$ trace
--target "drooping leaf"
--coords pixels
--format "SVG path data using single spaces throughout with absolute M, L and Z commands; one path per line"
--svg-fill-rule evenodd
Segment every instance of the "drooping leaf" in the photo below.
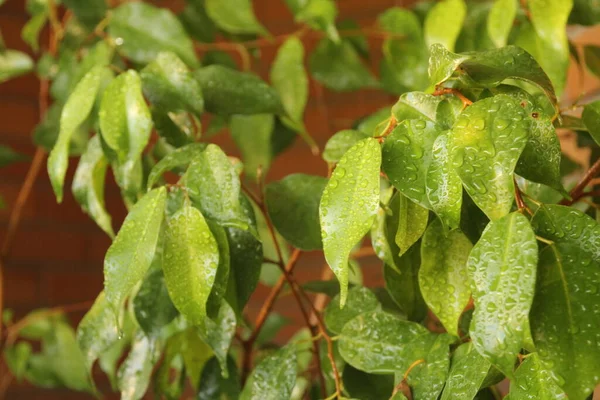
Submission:
M 218 27 L 230 33 L 237 34 L 260 34 L 264 35 L 269 33 L 260 23 L 253 12 L 252 7 L 251 0 L 205 0 L 205 5 L 207 14 L 215 23 Z
M 210 65 L 199 69 L 194 72 L 194 77 L 200 84 L 204 98 L 206 110 L 214 114 L 227 116 L 235 114 L 259 114 L 263 113 L 284 114 L 284 107 L 275 89 L 253 74 L 236 71 L 221 65 Z
M 368 373 L 392 373 L 396 371 L 405 371 L 415 361 L 423 357 L 427 349 L 425 347 L 431 334 L 422 326 L 416 323 L 401 320 L 390 314 L 380 311 L 376 311 L 359 315 L 345 324 L 338 341 L 340 353 L 345 360 L 354 367 Z
M 216 358 L 211 358 L 204 367 L 201 375 L 199 388 L 196 399 L 200 400 L 233 400 L 239 398 L 241 390 L 240 377 L 234 359 L 228 356 L 227 361 L 227 375 L 224 374 Z M 224 375 L 229 377 L 224 379 Z
M 0 83 L 4 82 L 10 79 L 30 72 L 34 66 L 32 59 L 26 54 L 22 52 L 14 50 L 6 50 L 0 54 Z
M 130 317 L 129 313 L 123 313 L 123 323 L 121 328 L 120 326 L 120 339 L 99 355 L 98 364 L 100 368 L 108 377 L 113 391 L 118 391 L 118 377 L 117 379 L 119 362 L 122 361 L 124 353 L 126 353 L 133 337 L 134 323 Z
M 179 332 L 170 338 L 167 346 L 173 348 L 173 352 L 178 353 L 182 355 L 186 373 L 193 388 L 196 389 L 199 387 L 199 380 L 201 376 L 201 372 L 208 361 L 213 355 L 212 351 L 202 338 L 198 327 L 189 327 Z
M 176 54 L 190 67 L 195 68 L 200 65 L 194 53 L 193 44 L 179 21 L 171 11 L 165 8 L 158 8 L 150 4 L 141 2 L 132 2 L 123 4 L 111 10 L 112 14 L 108 26 L 109 35 L 116 39 L 117 50 L 127 57 L 138 63 L 145 64 L 153 61 L 161 51 L 171 51 Z
M 513 173 L 519 157 L 526 145 L 531 123 L 517 101 L 506 95 L 498 95 L 477 102 L 465 109 L 455 124 L 451 134 L 454 157 L 454 164 L 466 190 L 474 201 L 491 220 L 495 220 L 507 214 L 512 206 L 514 197 Z
M 421 267 L 419 271 L 419 281 L 422 294 L 431 311 L 435 313 L 449 333 L 458 336 L 458 325 L 459 319 L 470 298 L 471 292 L 468 281 L 467 270 L 467 261 L 472 245 L 468 238 L 459 230 L 454 230 L 449 233 L 445 232 L 439 219 L 437 219 L 427 228 L 421 244 Z
M 105 70 L 101 67 L 96 67 L 87 74 L 85 76 L 75 88 L 62 110 L 60 120 L 60 130 L 57 141 L 48 158 L 48 171 L 54 192 L 59 203 L 62 202 L 64 181 L 68 164 L 69 146 L 72 137 L 75 131 L 83 122 L 88 116 L 91 111 L 95 101 L 96 94 L 99 89 L 102 75 Z
M 104 262 L 105 290 L 106 299 L 117 316 L 122 304 L 133 288 L 143 278 L 151 264 L 156 247 L 162 223 L 166 201 L 166 189 L 162 187 L 151 191 L 141 198 L 130 211 L 113 242 L 107 251 Z
M 462 200 L 462 183 L 458 174 L 453 165 L 453 155 L 451 145 L 451 135 L 448 131 L 440 134 L 436 139 L 432 147 L 432 157 L 426 175 L 426 190 L 427 198 L 431 207 L 440 219 L 444 228 L 451 230 L 457 228 L 460 223 Z
M 99 136 L 96 135 L 90 139 L 86 152 L 80 159 L 72 184 L 72 191 L 75 198 L 85 212 L 89 214 L 96 223 L 113 239 L 114 233 L 110 216 L 106 210 L 104 202 L 104 188 L 106 172 L 108 161 L 104 155 L 101 145 Z
M 21 38 L 31 47 L 33 51 L 37 53 L 39 50 L 39 35 L 41 30 L 44 26 L 48 20 L 48 16 L 46 12 L 42 12 L 32 16 L 29 20 L 23 27 L 21 31 Z
M 186 376 L 185 365 L 183 355 L 179 353 L 180 349 L 173 345 L 171 341 L 167 341 L 167 345 L 165 347 L 163 359 L 158 369 L 154 375 L 154 391 L 157 395 L 170 400 L 181 399 L 186 381 Z
M 321 233 L 319 221 L 319 204 L 324 189 L 327 183 L 326 178 L 302 174 L 292 174 L 279 181 L 267 184 L 265 194 L 265 202 L 269 216 L 278 232 L 295 247 L 305 250 L 318 250 L 322 248 Z
M 270 72 L 270 78 L 273 86 L 278 92 L 286 112 L 292 120 L 301 123 L 308 98 L 308 77 L 304 67 L 304 48 L 302 42 L 295 36 L 288 39 L 281 46 L 278 51 Z
M 398 223 L 398 227 L 395 236 L 395 242 L 399 249 L 398 255 L 401 256 L 413 245 L 421 238 L 426 229 L 429 216 L 429 211 L 415 203 L 402 194 L 398 194 L 398 208 L 392 208 L 393 212 L 397 213 Z
M 367 288 L 361 287 L 356 287 L 349 290 L 348 295 L 348 300 L 344 308 L 340 308 L 340 296 L 336 295 L 331 301 L 325 310 L 324 315 L 324 320 L 328 329 L 334 333 L 339 334 L 346 323 L 361 314 L 374 311 L 379 307 L 379 303 L 372 291 Z
M 582 115 L 582 120 L 585 125 L 589 131 L 589 133 L 597 144 L 600 145 L 600 101 L 596 101 L 591 103 L 590 103 L 585 106 Z
M 188 170 L 186 184 L 191 199 L 207 217 L 226 225 L 239 227 L 246 230 L 248 226 L 247 218 L 240 203 L 240 182 L 238 174 L 226 155 L 217 145 L 209 144 L 203 152 L 193 160 Z
M 532 353 L 525 358 L 515 373 L 515 380 L 511 382 L 510 391 L 510 398 L 513 400 L 524 400 L 545 399 L 552 400 L 567 399 L 567 397 L 550 372 L 543 366 L 537 353 Z
M 205 343 L 209 345 L 213 351 L 220 365 L 224 377 L 226 378 L 228 373 L 227 362 L 227 356 L 236 328 L 236 317 L 233 309 L 225 302 L 223 302 L 215 319 L 206 319 L 204 326 L 200 326 L 200 334 Z
M 509 377 L 513 376 L 513 369 L 516 358 L 523 345 L 528 317 L 534 294 L 537 265 L 537 242 L 533 231 L 527 218 L 516 211 L 490 223 L 470 254 L 468 262 L 469 277 L 475 305 L 475 310 L 469 333 L 478 352 Z
M 381 148 L 376 139 L 367 138 L 359 142 L 348 150 L 341 159 L 336 168 L 323 193 L 319 208 L 319 212 L 323 245 L 326 260 L 336 275 L 340 283 L 341 293 L 340 306 L 344 305 L 347 293 L 348 277 L 348 259 L 350 252 L 355 245 L 370 229 L 377 212 L 379 197 L 379 172 L 381 161 Z
M 331 0 L 301 0 L 297 2 L 299 6 L 294 12 L 296 22 L 305 23 L 313 29 L 324 31 L 331 40 L 337 43 L 340 39 L 339 34 L 334 23 L 338 13 L 335 1 Z M 288 3 L 295 0 L 290 0 Z
M 296 350 L 295 346 L 287 346 L 266 357 L 256 367 L 250 376 L 240 396 L 240 400 L 286 399 L 290 398 L 296 380 L 297 368 Z
M 452 359 L 452 364 L 447 381 L 440 400 L 449 400 L 457 398 L 468 400 L 474 399 L 489 370 L 491 365 L 489 361 L 482 357 L 475 348 L 472 343 L 464 343 L 456 349 Z
M 599 327 L 597 316 L 597 289 L 600 284 L 600 261 L 576 243 L 570 243 L 568 235 L 563 239 L 545 248 L 540 255 L 538 287 L 531 313 L 531 330 L 542 366 L 553 372 L 558 381 L 558 385 L 562 387 L 570 399 L 585 399 L 592 393 L 599 380 L 600 371 L 599 352 L 597 342 L 597 334 Z M 599 236 L 595 234 L 596 244 Z
M 195 325 L 204 323 L 206 316 L 206 305 L 217 271 L 219 260 L 219 249 L 209 227 L 200 211 L 188 204 L 184 204 L 167 222 L 165 230 L 165 244 L 162 263 L 164 274 L 164 280 L 174 305 L 187 321 Z
M 430 207 L 425 190 L 427 170 L 431 161 L 433 144 L 440 132 L 434 123 L 420 119 L 402 121 L 385 140 L 382 151 L 382 168 L 394 186 L 404 195 L 421 206 L 426 208 Z
M 376 79 L 361 61 L 360 57 L 352 45 L 348 41 L 344 40 L 337 44 L 329 39 L 323 39 L 319 43 L 311 55 L 309 62 L 309 68 L 313 78 L 328 88 L 337 91 L 352 91 L 364 88 L 370 88 L 377 87 L 378 83 Z
M 463 24 L 464 19 L 466 15 L 467 8 L 464 0 L 443 0 L 435 5 L 427 14 L 424 25 L 424 33 L 427 46 L 431 46 L 434 44 L 440 44 L 452 51 Z
M 423 362 L 415 365 L 408 375 L 407 381 L 412 390 L 414 400 L 418 400 L 437 399 L 442 391 L 447 378 L 450 366 L 449 346 L 455 339 L 450 335 L 443 334 L 439 335 L 432 335 L 427 339 L 429 340 L 424 357 L 422 358 Z
M 235 115 L 230 118 L 230 130 L 232 137 L 242 154 L 246 174 L 250 177 L 255 178 L 258 174 L 257 172 L 260 168 L 264 177 L 269 169 L 273 156 L 273 152 L 271 142 L 275 121 L 273 114 L 255 114 L 253 115 Z
M 364 400 L 388 399 L 394 388 L 394 380 L 392 375 L 382 375 L 368 374 L 357 369 L 346 363 L 342 374 L 344 389 L 348 391 L 352 398 Z
M 157 339 L 153 337 L 146 336 L 142 331 L 138 331 L 135 335 L 130 352 L 119 368 L 118 373 L 118 385 L 121 392 L 121 400 L 137 400 L 142 398 L 148 388 L 154 365 L 160 354 L 160 350 Z
M 200 153 L 208 146 L 204 143 L 191 143 L 179 148 L 168 154 L 159 161 L 152 169 L 148 177 L 147 186 L 149 190 L 159 180 L 162 174 L 177 167 L 186 165 L 191 163 L 195 158 L 199 157 Z
M 487 32 L 491 40 L 492 40 L 496 47 L 502 47 L 506 46 L 507 40 L 513 24 L 513 22 L 517 12 L 517 0 L 499 0 L 495 1 L 487 17 Z
M 359 141 L 373 135 L 363 131 L 357 130 L 348 130 L 337 131 L 327 142 L 323 151 L 322 156 L 324 160 L 330 163 L 337 163 L 348 150 Z
M 144 93 L 146 97 L 155 107 L 160 108 L 162 112 L 171 111 L 180 111 L 184 110 L 193 113 L 198 117 L 201 116 L 204 106 L 200 84 L 195 79 L 187 67 L 175 53 L 169 52 L 160 52 L 157 57 L 140 72 Z

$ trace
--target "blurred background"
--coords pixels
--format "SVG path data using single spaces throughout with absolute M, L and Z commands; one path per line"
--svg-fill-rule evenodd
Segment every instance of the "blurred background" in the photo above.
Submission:
M 5 308 L 13 309 L 16 319 L 36 308 L 76 304 L 93 300 L 103 287 L 103 257 L 111 241 L 82 211 L 68 189 L 62 205 L 57 204 L 44 166 L 34 184 L 31 195 L 24 207 L 21 223 L 5 262 Z M 311 82 L 311 95 L 305 116 L 308 130 L 322 149 L 330 136 L 338 130 L 350 128 L 356 120 L 394 103 L 396 98 L 381 91 L 367 90 L 348 94 L 331 92 Z M 0 84 L 0 142 L 32 157 L 35 151 L 31 133 L 40 119 L 39 82 L 34 73 Z M 267 180 L 276 180 L 294 172 L 327 175 L 327 164 L 318 156 L 313 156 L 305 143 L 298 138 L 294 145 L 276 160 L 268 173 Z M 371 27 L 382 11 L 393 6 L 410 6 L 417 1 L 379 0 L 344 0 L 338 2 L 340 13 L 339 20 L 352 19 L 362 27 Z M 7 47 L 27 52 L 36 57 L 21 38 L 21 30 L 29 18 L 25 10 L 25 0 L 8 0 L 0 9 L 0 25 Z M 29 162 L 25 161 L 0 170 L 0 189 L 5 205 L 0 211 L 0 243 L 6 233 L 8 219 L 28 170 Z M 254 7 L 259 19 L 273 35 L 289 33 L 298 28 L 283 0 L 253 0 Z M 12 384 L 6 396 L 10 399 L 73 399 L 88 398 L 83 394 L 60 390 L 40 390 L 24 384 Z M 586 71 L 583 78 L 573 65 L 569 73 L 568 87 L 562 99 L 563 104 L 570 105 L 584 87 L 588 97 L 597 97 L 598 81 Z M 327 270 L 318 252 L 304 254 L 295 272 L 301 282 L 320 279 Z M 283 296 L 274 308 L 283 317 L 294 322 L 280 331 L 279 338 L 287 338 L 303 324 L 295 303 L 289 296 Z M 109 175 L 106 190 L 107 209 L 112 214 L 115 228 L 119 226 L 126 213 L 117 186 Z M 362 272 L 366 286 L 383 285 L 380 263 L 374 258 L 361 258 Z M 277 48 L 274 44 L 261 49 L 253 63 L 253 70 L 265 79 Z M 578 46 L 591 43 L 600 44 L 600 30 L 574 28 L 569 31 L 569 38 Z M 559 132 L 564 152 L 577 161 L 587 159 L 582 157 L 569 132 Z M 254 318 L 269 290 L 267 286 L 261 284 L 247 308 L 247 313 Z M 377 75 L 382 39 L 369 37 L 371 70 Z M 227 135 L 222 133 L 214 138 L 231 155 L 240 155 Z M 156 3 L 178 10 L 185 4 L 182 0 L 165 0 Z M 307 54 L 314 47 L 318 38 L 304 38 Z M 81 309 L 69 315 L 76 324 L 85 312 Z M 71 163 L 66 184 L 69 188 L 76 164 Z M 40 43 L 47 43 L 47 32 L 43 32 Z M 239 56 L 233 51 L 232 55 L 239 64 Z

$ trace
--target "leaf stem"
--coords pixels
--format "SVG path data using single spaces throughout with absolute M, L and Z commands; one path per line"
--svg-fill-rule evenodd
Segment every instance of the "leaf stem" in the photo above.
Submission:
M 526 211 L 528 214 L 533 215 L 533 213 L 526 204 L 523 199 L 521 191 L 516 180 L 513 175 L 514 188 L 515 192 L 515 200 L 518 208 L 520 212 Z
M 600 172 L 600 157 L 586 172 L 578 184 L 572 189 L 570 193 L 571 199 L 564 199 L 558 204 L 565 205 L 571 205 L 579 200 L 580 198 L 585 196 L 584 190 L 588 185 Z
M 452 88 L 447 88 L 439 87 L 433 92 L 432 96 L 440 96 L 446 94 L 452 94 L 459 98 L 462 102 L 463 104 L 463 109 L 472 104 L 473 104 L 473 102 L 461 93 L 458 89 Z

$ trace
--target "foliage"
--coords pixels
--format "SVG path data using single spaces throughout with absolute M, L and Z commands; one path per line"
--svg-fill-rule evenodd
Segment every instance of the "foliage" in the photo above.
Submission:
M 191 392 L 199 399 L 475 399 L 498 394 L 497 382 L 510 379 L 510 399 L 587 399 L 600 381 L 600 214 L 599 210 L 600 101 L 561 108 L 557 100 L 565 89 L 570 53 L 594 74 L 600 74 L 599 49 L 591 45 L 575 53 L 566 32 L 567 24 L 600 24 L 600 11 L 595 0 L 518 0 L 421 2 L 413 9 L 383 9 L 374 28 L 362 29 L 353 21 L 338 21 L 338 4 L 333 0 L 284 0 L 300 30 L 274 38 L 254 13 L 251 0 L 189 0 L 178 14 L 156 2 L 28 0 L 29 21 L 23 28 L 23 38 L 39 56 L 34 60 L 23 52 L 0 47 L 0 82 L 34 71 L 49 89 L 52 104 L 35 130 L 34 143 L 50 150 L 46 168 L 58 202 L 62 202 L 70 157 L 80 156 L 71 191 L 80 206 L 112 240 L 104 261 L 105 286 L 75 331 L 65 316 L 70 307 L 34 311 L 15 323 L 5 311 L 2 356 L 13 377 L 44 388 L 63 387 L 99 395 L 94 368 L 96 361 L 122 399 L 139 399 L 152 387 L 158 397 L 174 399 Z M 269 165 L 300 136 L 317 158 L 319 150 L 303 119 L 312 84 L 334 91 L 381 90 L 400 97 L 397 101 L 331 136 L 321 150 L 328 177 L 296 173 L 267 184 Z M 270 311 L 284 289 L 293 294 L 307 326 L 283 345 L 278 331 L 290 321 Z M 336 280 L 299 282 L 293 271 L 306 251 L 321 251 Z M 562 155 L 556 129 L 575 130 L 581 146 L 590 147 L 590 167 L 586 172 Z M 116 232 L 103 200 L 106 176 L 110 168 L 129 214 Z M 381 260 L 384 287 L 364 287 L 359 259 L 372 254 Z M 252 320 L 245 305 L 261 281 L 272 290 L 257 318 Z M 253 72 L 262 47 L 277 47 L 267 80 Z M 227 127 L 242 159 L 229 156 L 212 139 Z M 5 146 L 0 146 L 0 167 L 28 159 Z M 377 39 L 382 51 L 378 77 L 369 68 Z M 51 32 L 49 45 L 39 42 L 39 34 L 46 24 Z M 310 53 L 304 47 L 308 36 L 320 39 Z M 306 293 L 319 292 L 316 302 Z

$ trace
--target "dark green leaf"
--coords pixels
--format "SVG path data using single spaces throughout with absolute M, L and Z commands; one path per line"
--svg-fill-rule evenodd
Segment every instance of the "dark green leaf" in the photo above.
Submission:
M 259 363 L 250 376 L 240 396 L 240 400 L 286 399 L 290 398 L 296 379 L 297 369 L 296 350 L 295 346 L 287 346 L 268 356 Z
M 457 38 L 459 34 L 465 18 L 467 9 L 464 0 L 443 0 L 432 7 L 427 14 L 424 25 L 424 36 L 428 47 L 434 44 L 440 44 L 451 51 L 453 50 Z
M 470 335 L 478 352 L 509 377 L 513 377 L 513 369 L 517 355 L 522 348 L 528 323 L 528 315 L 533 299 L 537 266 L 537 244 L 535 235 L 527 218 L 518 212 L 514 212 L 496 221 L 491 222 L 471 252 L 468 262 L 468 267 L 475 308 L 470 329 Z
M 26 54 L 22 52 L 14 50 L 6 50 L 0 54 L 0 83 L 4 82 L 10 79 L 30 72 L 34 66 L 32 59 Z
M 156 183 L 165 172 L 180 166 L 184 166 L 190 163 L 201 154 L 202 151 L 206 148 L 206 144 L 202 143 L 191 143 L 175 150 L 164 157 L 153 167 L 148 177 L 147 185 L 149 190 Z
M 316 48 L 310 56 L 309 67 L 313 78 L 327 87 L 336 91 L 352 91 L 364 88 L 370 88 L 379 86 L 377 80 L 362 62 L 354 47 L 348 41 L 342 40 L 339 44 L 328 39 L 324 39 L 319 42 Z
M 359 130 L 343 130 L 334 134 L 327 142 L 323 151 L 322 156 L 324 160 L 330 163 L 337 163 L 348 150 L 358 142 L 363 139 L 373 136 L 372 134 Z
M 348 295 L 348 300 L 344 308 L 340 308 L 340 296 L 336 295 L 331 301 L 325 310 L 324 315 L 324 319 L 328 329 L 334 333 L 339 334 L 346 323 L 361 314 L 374 311 L 380 307 L 379 303 L 376 297 L 370 289 L 362 287 L 356 287 L 349 290 Z
M 462 399 L 469 400 L 473 399 L 476 395 L 490 368 L 491 364 L 477 352 L 472 343 L 464 343 L 456 349 L 452 359 L 452 364 L 446 384 L 440 400 Z
M 319 211 L 323 244 L 325 258 L 340 282 L 341 292 L 341 307 L 346 302 L 348 279 L 348 258 L 351 250 L 368 231 L 371 227 L 376 215 L 379 201 L 379 173 L 381 161 L 381 148 L 376 139 L 367 138 L 360 141 L 346 152 L 338 164 L 323 193 L 320 204 Z
M 206 319 L 203 327 L 200 327 L 200 334 L 205 343 L 211 347 L 221 367 L 223 373 L 223 377 L 227 378 L 228 371 L 227 366 L 227 356 L 236 328 L 236 317 L 234 311 L 228 303 L 224 302 L 220 306 L 217 317 L 213 319 Z
M 6 167 L 8 165 L 17 162 L 27 160 L 27 157 L 21 154 L 16 152 L 8 146 L 0 145 L 0 168 Z
M 215 23 L 218 27 L 230 33 L 237 34 L 269 34 L 266 30 L 260 23 L 254 14 L 250 0 L 205 0 L 206 11 L 208 15 Z
M 451 133 L 452 151 L 454 155 L 453 163 L 468 193 L 474 201 L 490 219 L 495 220 L 505 215 L 510 211 L 514 197 L 513 173 L 520 155 L 527 143 L 531 121 L 517 101 L 506 95 L 498 95 L 477 102 L 465 109 L 457 121 Z
M 80 21 L 88 28 L 92 29 L 104 18 L 107 11 L 107 7 L 106 0 L 90 0 L 85 2 L 85 4 L 77 0 L 62 0 L 63 4 L 71 10 L 77 18 Z
M 214 42 L 216 27 L 208 15 L 205 8 L 205 0 L 192 0 L 187 2 L 186 6 L 179 16 L 178 16 L 188 33 L 194 38 L 202 42 Z M 203 65 L 209 65 L 204 60 L 203 61 Z
M 305 250 L 318 250 L 322 248 L 321 231 L 319 221 L 319 203 L 324 189 L 327 183 L 326 178 L 302 174 L 292 174 L 279 181 L 270 183 L 266 188 L 265 201 L 269 215 L 275 227 L 281 235 L 295 247 Z
M 219 260 L 219 250 L 216 242 L 202 214 L 195 208 L 188 204 L 184 204 L 167 222 L 165 230 L 165 244 L 162 263 L 164 274 L 164 280 L 174 305 L 189 323 L 196 325 L 204 323 L 206 319 L 206 305 L 217 271 Z
M 172 111 L 187 111 L 193 113 L 198 117 L 201 116 L 204 106 L 201 89 L 199 83 L 194 78 L 186 66 L 177 55 L 171 52 L 160 52 L 156 59 L 146 66 L 140 73 L 142 81 L 144 94 L 149 101 L 163 112 Z
M 212 113 L 226 116 L 236 114 L 258 114 L 265 113 L 284 114 L 284 109 L 282 103 L 276 91 L 261 79 L 253 74 L 236 71 L 221 65 L 211 65 L 194 71 L 194 77 L 199 81 L 204 98 L 206 110 Z
M 471 294 L 469 286 L 466 265 L 472 245 L 468 238 L 459 230 L 454 230 L 449 233 L 445 232 L 440 220 L 436 219 L 427 229 L 421 244 L 421 257 L 422 263 L 419 272 L 419 282 L 422 294 L 431 311 L 435 313 L 449 333 L 458 336 L 458 324 L 460 316 L 469 301 Z
M 584 56 L 585 62 L 589 70 L 596 76 L 600 76 L 600 47 L 596 46 L 589 45 L 583 47 Z
M 143 197 L 130 211 L 116 237 L 106 254 L 104 262 L 105 290 L 106 298 L 116 314 L 135 285 L 143 278 L 151 264 L 155 251 L 163 219 L 164 210 L 166 202 L 166 189 L 162 187 L 151 191 Z
M 364 400 L 378 400 L 390 398 L 389 397 L 394 388 L 394 380 L 392 375 L 380 375 L 368 374 L 357 369 L 348 364 L 344 368 L 342 376 L 344 387 L 353 398 Z
M 273 114 L 257 114 L 253 115 L 235 115 L 230 118 L 230 130 L 232 137 L 242 154 L 246 175 L 254 179 L 260 169 L 265 176 L 271 164 L 273 153 L 271 143 L 275 120 Z
M 171 51 L 179 56 L 188 66 L 195 68 L 199 66 L 194 50 L 192 42 L 179 21 L 170 10 L 163 8 L 158 8 L 150 4 L 141 2 L 127 2 L 113 9 L 108 28 L 110 36 L 114 38 L 119 52 L 133 61 L 143 64 L 153 61 L 161 51 Z
M 597 144 L 600 145 L 600 101 L 596 101 L 591 103 L 590 103 L 585 106 L 582 115 L 582 120 L 585 125 L 589 131 L 589 133 Z
M 199 400 L 234 400 L 239 398 L 241 389 L 240 378 L 234 358 L 227 357 L 228 378 L 223 378 L 223 372 L 216 358 L 211 358 L 204 367 L 200 380 L 200 384 L 196 399 Z
M 412 389 L 413 397 L 414 400 L 419 400 L 438 399 L 446 381 L 450 366 L 449 345 L 456 339 L 449 335 L 442 334 L 437 336 L 431 335 L 423 358 L 424 362 L 414 366 L 408 375 L 408 382 Z
M 510 391 L 510 398 L 513 400 L 527 400 L 546 399 L 551 400 L 568 399 L 564 392 L 558 385 L 555 379 L 549 371 L 543 366 L 537 353 L 532 353 L 525 358 L 515 373 L 515 380 L 511 382 Z
M 160 354 L 157 340 L 155 338 L 146 336 L 143 332 L 139 331 L 135 334 L 130 352 L 119 368 L 118 373 L 118 383 L 122 400 L 134 400 L 141 399 L 148 387 L 154 365 L 158 360 Z
M 513 22 L 517 12 L 517 0 L 499 0 L 494 3 L 488 15 L 487 22 L 487 32 L 491 40 L 492 40 L 496 47 L 502 47 L 506 46 L 509 34 L 513 25 Z

